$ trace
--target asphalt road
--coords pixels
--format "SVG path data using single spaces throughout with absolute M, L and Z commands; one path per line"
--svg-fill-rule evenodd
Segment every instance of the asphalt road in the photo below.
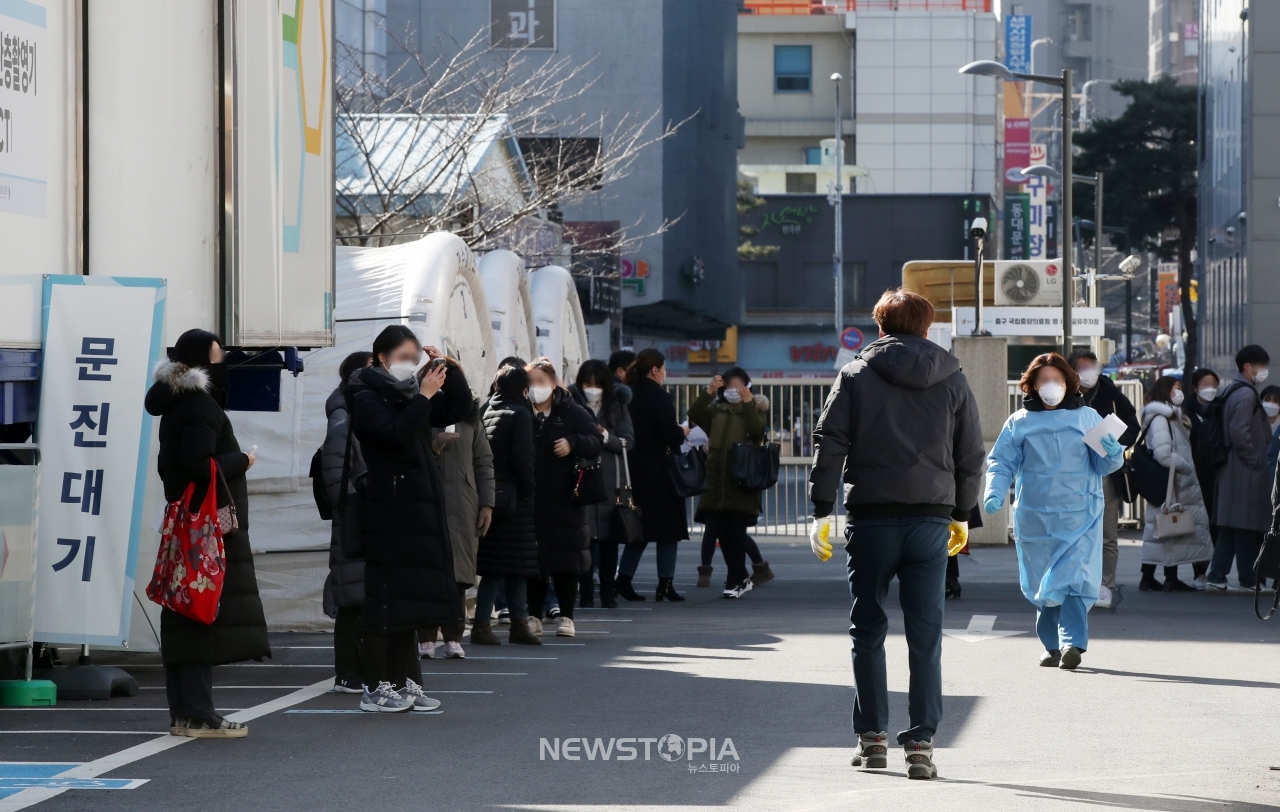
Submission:
M 981 549 L 961 563 L 964 597 L 948 603 L 947 629 L 986 628 L 981 616 L 995 615 L 993 631 L 1022 634 L 949 636 L 944 640 L 945 719 L 936 741 L 940 780 L 909 782 L 896 751 L 887 770 L 869 774 L 851 767 L 850 686 L 844 571 L 839 557 L 821 565 L 798 540 L 762 542 L 779 578 L 737 602 L 720 600 L 719 591 L 693 588 L 694 548 L 681 551 L 683 604 L 625 604 L 625 611 L 581 610 L 578 638 L 540 647 L 469 647 L 467 661 L 424 661 L 426 688 L 445 703 L 439 715 L 360 715 L 354 697 L 319 693 L 333 676 L 327 635 L 273 634 L 275 658 L 264 667 L 228 666 L 214 672 L 218 707 L 254 716 L 247 740 L 178 740 L 163 735 L 167 726 L 162 673 L 155 655 L 112 655 L 144 687 L 136 699 L 60 703 L 56 709 L 0 711 L 0 809 L 81 810 L 190 810 L 655 809 L 708 808 L 806 810 L 862 808 L 961 810 L 1077 810 L 1084 806 L 1179 812 L 1280 810 L 1280 708 L 1280 622 L 1259 623 L 1244 596 L 1138 593 L 1138 547 L 1122 547 L 1121 580 L 1130 585 L 1117 612 L 1091 614 L 1091 647 L 1077 673 L 1038 668 L 1032 609 L 1018 594 L 1013 548 Z M 888 642 L 893 732 L 906 727 L 906 651 L 900 616 L 893 618 Z M 15 790 L 14 776 L 61 776 L 135 779 L 132 789 Z M 679 737 L 684 754 L 670 762 L 671 749 L 668 733 Z M 652 572 L 640 581 L 652 593 Z

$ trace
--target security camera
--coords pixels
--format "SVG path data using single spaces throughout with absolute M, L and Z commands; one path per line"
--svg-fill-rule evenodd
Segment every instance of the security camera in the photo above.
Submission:
M 988 224 L 986 218 L 982 217 L 976 217 L 972 222 L 970 228 L 970 235 L 975 238 L 984 240 L 987 234 Z
M 1235 234 L 1236 230 L 1234 226 L 1228 226 L 1226 229 L 1226 233 L 1230 236 L 1232 236 Z
M 1119 263 L 1119 269 L 1122 274 L 1127 277 L 1133 277 L 1141 265 L 1141 260 L 1139 256 L 1135 255 L 1130 255 Z

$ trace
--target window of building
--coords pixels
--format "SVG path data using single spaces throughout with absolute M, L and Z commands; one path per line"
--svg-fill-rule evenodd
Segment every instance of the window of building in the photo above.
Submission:
M 786 192 L 789 194 L 816 194 L 817 178 L 816 173 L 786 173 Z
M 822 148 L 820 147 L 808 147 L 804 149 L 805 159 L 805 164 L 810 165 L 820 165 L 822 162 Z
M 774 47 L 775 57 L 775 92 L 811 92 L 812 58 L 812 46 L 779 45 Z
M 1065 19 L 1064 28 L 1068 41 L 1077 42 L 1091 42 L 1091 19 L 1092 5 L 1070 5 L 1064 13 Z

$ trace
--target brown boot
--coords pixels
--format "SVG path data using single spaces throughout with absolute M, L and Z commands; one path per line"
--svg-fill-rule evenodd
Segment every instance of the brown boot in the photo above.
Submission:
M 476 621 L 473 625 L 471 632 L 471 643 L 481 645 L 500 645 L 500 639 L 492 632 L 491 622 L 487 621 Z
M 535 645 L 542 645 L 542 641 L 540 637 L 532 632 L 529 627 L 527 618 L 513 618 L 510 625 L 509 642 L 512 644 Z

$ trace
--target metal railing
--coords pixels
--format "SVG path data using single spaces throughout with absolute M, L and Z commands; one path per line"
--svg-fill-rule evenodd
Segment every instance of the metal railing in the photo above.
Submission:
M 992 0 L 743 0 L 740 14 L 799 16 L 823 15 L 847 12 L 875 10 L 896 11 L 937 11 L 952 10 L 992 12 Z

